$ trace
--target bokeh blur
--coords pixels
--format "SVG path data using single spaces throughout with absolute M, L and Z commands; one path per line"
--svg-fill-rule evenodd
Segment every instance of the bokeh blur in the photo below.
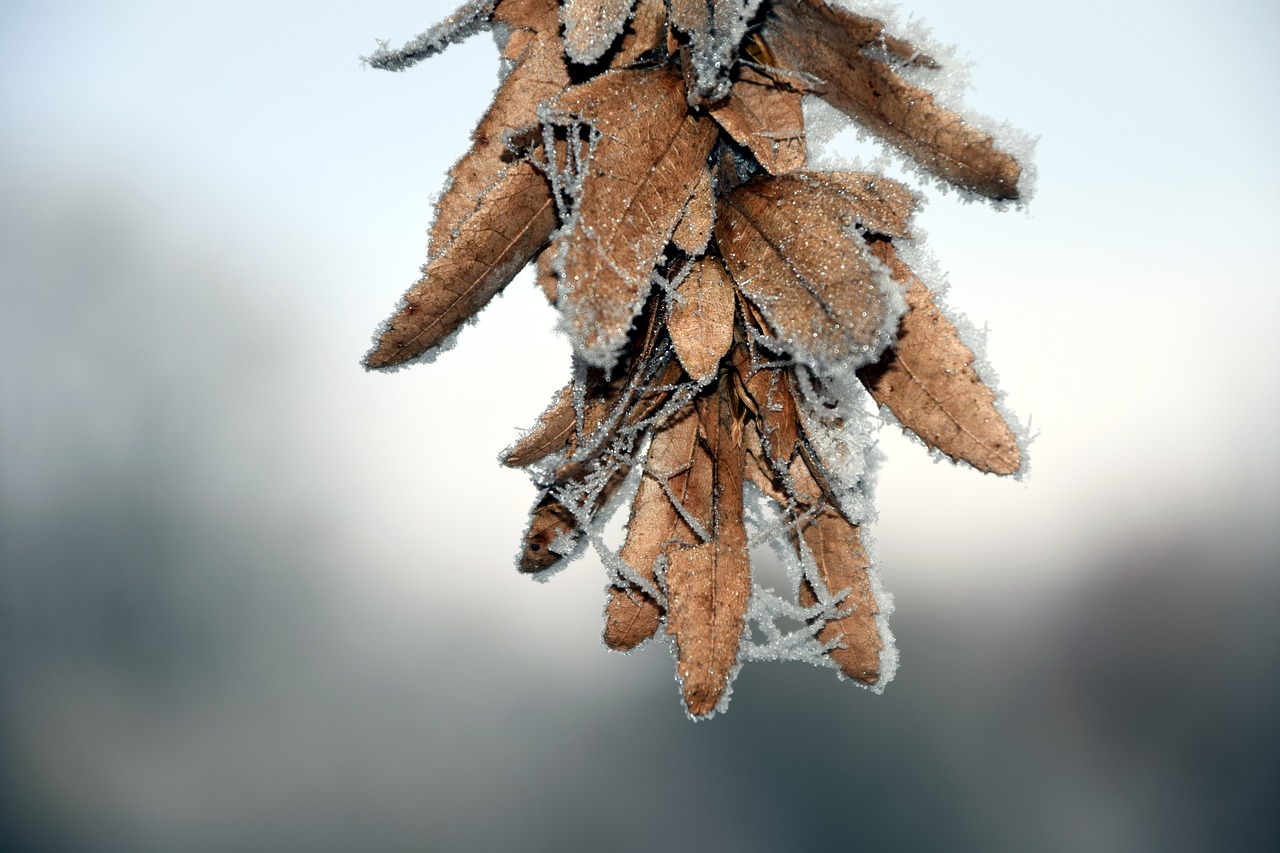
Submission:
M 0 849 L 10 851 L 415 850 L 630 850 L 1269 851 L 1280 849 L 1280 459 L 1273 430 L 1280 416 L 1280 249 L 1279 6 L 1260 0 L 1051 4 L 918 0 L 903 7 L 975 63 L 969 105 L 1039 135 L 1039 192 L 1028 215 L 963 204 L 936 191 L 918 220 L 952 285 L 950 301 L 991 332 L 988 353 L 1011 405 L 1039 433 L 1025 484 L 933 463 L 918 445 L 886 429 L 875 534 L 903 665 L 881 697 L 800 664 L 751 664 L 739 676 L 729 714 L 695 725 L 683 717 L 666 646 L 615 656 L 599 642 L 604 570 L 585 558 L 541 585 L 516 574 L 512 563 L 533 487 L 494 460 L 565 380 L 569 349 L 530 279 L 522 275 L 437 362 L 388 376 L 364 374 L 357 359 L 423 258 L 432 200 L 496 83 L 497 52 L 482 36 L 400 76 L 361 68 L 376 36 L 400 42 L 451 11 L 445 0 L 344 3 L 8 0 L 0 10 Z

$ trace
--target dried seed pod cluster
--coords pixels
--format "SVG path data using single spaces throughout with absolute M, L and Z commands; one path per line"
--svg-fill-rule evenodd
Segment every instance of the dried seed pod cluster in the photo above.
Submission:
M 505 464 L 529 469 L 540 489 L 518 563 L 524 572 L 545 572 L 593 541 L 611 574 L 603 636 L 611 649 L 630 650 L 664 629 L 673 641 L 685 708 L 697 718 L 722 710 L 743 659 L 785 656 L 833 665 L 846 677 L 879 689 L 897 661 L 885 622 L 887 606 L 860 527 L 870 514 L 864 391 L 933 450 L 987 472 L 1014 475 L 1024 465 L 1020 446 L 955 327 L 903 259 L 916 197 L 901 184 L 876 174 L 808 169 L 804 98 L 819 98 L 894 147 L 940 181 L 996 201 L 1019 199 L 1024 167 L 989 136 L 914 81 L 940 64 L 873 18 L 814 0 L 479 0 L 397 51 L 380 49 L 368 62 L 398 71 L 483 28 L 495 31 L 508 71 L 437 206 L 427 264 L 365 359 L 369 368 L 397 367 L 438 347 L 531 262 L 574 347 L 574 374 L 531 430 L 503 455 Z M 749 549 L 767 539 L 793 573 L 789 597 L 752 582 Z M 601 538 L 603 519 L 622 496 L 632 498 L 624 544 L 615 552 Z M 801 628 L 779 628 L 780 616 Z

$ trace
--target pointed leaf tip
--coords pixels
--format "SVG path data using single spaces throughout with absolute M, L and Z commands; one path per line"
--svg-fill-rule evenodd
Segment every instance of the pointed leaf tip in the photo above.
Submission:
M 773 3 L 761 36 L 785 68 L 816 77 L 826 84 L 819 96 L 916 161 L 921 167 L 950 184 L 997 201 L 1019 199 L 1022 166 L 989 135 L 972 126 L 963 116 L 938 104 L 931 92 L 907 82 L 893 67 L 864 49 L 875 45 L 900 58 L 910 49 L 902 40 L 884 38 L 882 23 L 817 0 Z M 928 65 L 933 61 L 926 58 L 916 64 Z
M 522 161 L 513 164 L 483 197 L 477 210 L 464 221 L 449 248 L 429 261 L 420 280 L 405 295 L 403 305 L 386 326 L 364 364 L 373 370 L 400 365 L 432 349 L 483 307 L 514 278 L 550 238 L 557 222 L 547 180 L 529 163 Z
M 888 240 L 874 243 L 871 250 L 889 267 L 894 279 L 906 285 L 907 312 L 901 319 L 896 343 L 877 363 L 860 368 L 858 375 L 875 400 L 889 410 L 902 426 L 919 437 L 931 449 L 935 448 L 956 461 L 964 461 L 981 471 L 1004 475 L 1016 474 L 1022 467 L 1022 456 L 1013 432 L 996 405 L 996 394 L 973 369 L 974 355 L 960 339 L 956 326 L 935 304 L 933 295 L 899 258 Z

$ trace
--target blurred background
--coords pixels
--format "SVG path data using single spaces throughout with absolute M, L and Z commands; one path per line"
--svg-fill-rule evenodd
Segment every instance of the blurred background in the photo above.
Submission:
M 424 257 L 433 198 L 496 85 L 497 52 L 484 35 L 400 76 L 363 69 L 357 58 L 382 37 L 398 44 L 450 12 L 450 2 L 299 3 L 9 0 L 0 9 L 0 848 L 19 851 L 388 850 L 728 850 L 833 849 L 1105 851 L 1280 850 L 1280 552 L 1277 442 L 1280 284 L 1279 6 L 1262 0 L 1049 4 L 917 0 L 904 8 L 975 63 L 969 106 L 1038 135 L 1039 192 L 1028 214 L 965 204 L 936 192 L 918 220 L 952 285 L 949 301 L 991 332 L 988 352 L 1013 409 L 1033 424 L 1032 475 L 1022 484 L 933 463 L 918 445 L 885 429 L 875 534 L 903 665 L 881 697 L 800 664 L 750 664 L 740 674 L 729 713 L 698 725 L 684 719 L 664 644 L 619 657 L 599 642 L 604 570 L 586 557 L 542 585 L 516 574 L 512 564 L 533 487 L 494 460 L 563 383 L 570 357 L 550 310 L 524 275 L 432 366 L 367 376 L 357 360 Z

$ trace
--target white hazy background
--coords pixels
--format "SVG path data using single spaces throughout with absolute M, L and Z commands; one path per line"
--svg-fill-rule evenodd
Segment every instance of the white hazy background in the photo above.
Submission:
M 551 311 L 523 275 L 437 363 L 388 376 L 364 374 L 357 360 L 423 258 L 433 199 L 497 82 L 493 42 L 482 36 L 400 76 L 363 69 L 357 59 L 383 37 L 398 44 L 450 12 L 448 3 L 369 0 L 360 3 L 8 0 L 0 11 L 0 848 L 19 851 L 438 850 L 868 849 L 1094 851 L 1273 850 L 1280 846 L 1280 580 L 1278 576 L 1280 226 L 1280 5 L 1262 0 L 1043 4 L 917 0 L 905 7 L 976 63 L 969 106 L 1038 135 L 1039 192 L 1028 216 L 932 196 L 919 221 L 952 284 L 950 301 L 990 331 L 989 355 L 1013 408 L 1039 432 L 1025 485 L 933 463 L 916 444 L 885 430 L 876 535 L 904 665 L 882 697 L 800 664 L 748 665 L 727 715 L 696 726 L 683 718 L 665 646 L 622 657 L 599 642 L 604 572 L 588 558 L 539 585 L 511 565 L 533 487 L 494 460 L 564 381 L 570 358 Z

